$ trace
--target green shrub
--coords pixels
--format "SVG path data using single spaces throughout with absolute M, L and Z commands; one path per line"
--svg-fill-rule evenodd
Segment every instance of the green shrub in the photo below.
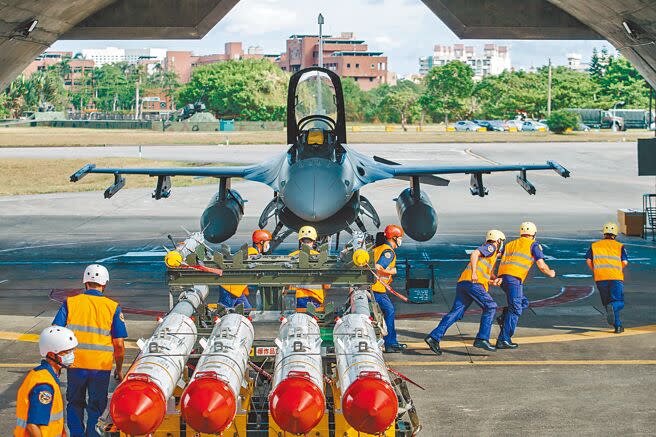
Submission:
M 552 112 L 550 117 L 547 120 L 547 124 L 552 132 L 561 134 L 567 131 L 567 129 L 576 130 L 578 126 L 581 121 L 579 114 L 573 112 L 568 110 L 558 110 Z

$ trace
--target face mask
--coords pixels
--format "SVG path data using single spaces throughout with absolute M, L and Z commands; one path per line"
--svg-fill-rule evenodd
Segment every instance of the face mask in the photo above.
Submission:
M 401 238 L 397 238 L 396 241 L 397 248 L 398 246 L 399 248 L 402 244 L 402 240 Z
M 73 364 L 75 356 L 73 350 L 65 355 L 60 355 L 60 358 L 62 366 L 67 368 L 71 366 Z
M 265 241 L 263 245 L 263 249 L 262 252 L 265 253 L 269 252 L 270 246 L 270 245 L 269 241 Z

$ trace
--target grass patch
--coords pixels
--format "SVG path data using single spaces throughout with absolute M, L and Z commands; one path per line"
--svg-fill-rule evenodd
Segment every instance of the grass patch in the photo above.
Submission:
M 114 182 L 114 175 L 90 174 L 76 183 L 69 182 L 69 176 L 89 162 L 89 159 L 13 159 L 0 159 L 0 196 L 55 193 L 60 192 L 79 192 L 104 190 Z M 144 167 L 190 167 L 206 165 L 217 166 L 224 165 L 219 163 L 199 163 L 147 160 L 132 158 L 101 158 L 91 160 L 99 167 L 123 167 L 127 168 Z M 158 178 L 139 175 L 126 175 L 126 188 L 137 188 L 150 187 L 154 189 Z M 199 179 L 188 176 L 181 176 L 172 178 L 173 187 L 182 187 L 217 183 L 216 178 L 205 178 Z
M 286 131 L 230 132 L 159 132 L 147 130 L 110 130 L 77 128 L 21 127 L 0 128 L 0 147 L 74 146 L 145 145 L 173 145 L 262 144 L 286 144 Z M 605 142 L 634 141 L 639 138 L 653 137 L 653 133 L 645 130 L 631 130 L 624 132 L 599 131 L 583 132 L 576 132 L 566 135 L 558 135 L 546 132 L 447 132 L 435 126 L 428 126 L 424 132 L 417 132 L 416 127 L 410 127 L 406 133 L 396 126 L 394 132 L 385 132 L 383 125 L 363 125 L 360 132 L 353 132 L 347 128 L 347 138 L 349 143 L 460 143 L 546 142 L 597 141 Z

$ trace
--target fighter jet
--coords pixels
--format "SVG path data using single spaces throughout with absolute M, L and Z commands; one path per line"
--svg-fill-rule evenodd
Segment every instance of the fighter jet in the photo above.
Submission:
M 274 242 L 279 242 L 304 225 L 310 224 L 316 228 L 320 236 L 325 237 L 347 231 L 365 230 L 364 217 L 370 219 L 375 227 L 380 227 L 380 219 L 374 207 L 360 192 L 362 186 L 386 179 L 395 178 L 409 181 L 409 186 L 396 197 L 397 212 L 402 226 L 408 236 L 418 241 L 427 241 L 435 235 L 437 228 L 437 214 L 421 185 L 446 186 L 450 181 L 436 175 L 455 174 L 471 174 L 471 194 L 482 197 L 489 193 L 483 182 L 483 175 L 498 172 L 518 171 L 517 182 L 530 194 L 535 194 L 536 189 L 527 179 L 527 172 L 535 170 L 553 170 L 566 179 L 570 172 L 553 160 L 545 164 L 521 165 L 466 166 L 405 165 L 375 156 L 366 156 L 347 145 L 346 124 L 343 93 L 339 76 L 330 70 L 318 67 L 311 67 L 297 72 L 290 77 L 287 105 L 287 151 L 268 161 L 250 166 L 183 168 L 98 168 L 93 164 L 88 164 L 72 175 L 69 180 L 76 182 L 89 173 L 113 174 L 116 180 L 104 193 L 105 198 L 113 197 L 125 184 L 124 175 L 142 174 L 158 178 L 153 197 L 157 199 L 168 198 L 171 192 L 171 178 L 175 176 L 213 177 L 219 179 L 219 189 L 201 216 L 200 225 L 207 241 L 219 244 L 234 235 L 244 212 L 244 198 L 229 184 L 232 177 L 267 184 L 274 192 L 273 198 L 260 215 L 259 226 L 264 229 L 271 219 L 275 217 Z

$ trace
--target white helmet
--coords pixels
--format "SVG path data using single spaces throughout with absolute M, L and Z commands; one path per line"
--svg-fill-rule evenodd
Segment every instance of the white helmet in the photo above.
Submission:
M 537 232 L 537 226 L 532 222 L 523 222 L 520 226 L 520 235 L 524 235 L 535 236 Z
M 77 347 L 78 343 L 74 333 L 68 328 L 57 326 L 50 326 L 42 331 L 39 340 L 39 349 L 41 356 L 45 358 L 49 352 L 57 354 L 63 351 L 69 350 Z
M 84 272 L 83 279 L 83 283 L 93 282 L 102 285 L 106 285 L 109 280 L 109 275 L 108 271 L 104 266 L 97 264 L 92 264 L 87 267 Z
M 489 241 L 496 241 L 501 240 L 505 241 L 506 238 L 504 233 L 498 230 L 489 230 L 486 235 L 486 240 Z

